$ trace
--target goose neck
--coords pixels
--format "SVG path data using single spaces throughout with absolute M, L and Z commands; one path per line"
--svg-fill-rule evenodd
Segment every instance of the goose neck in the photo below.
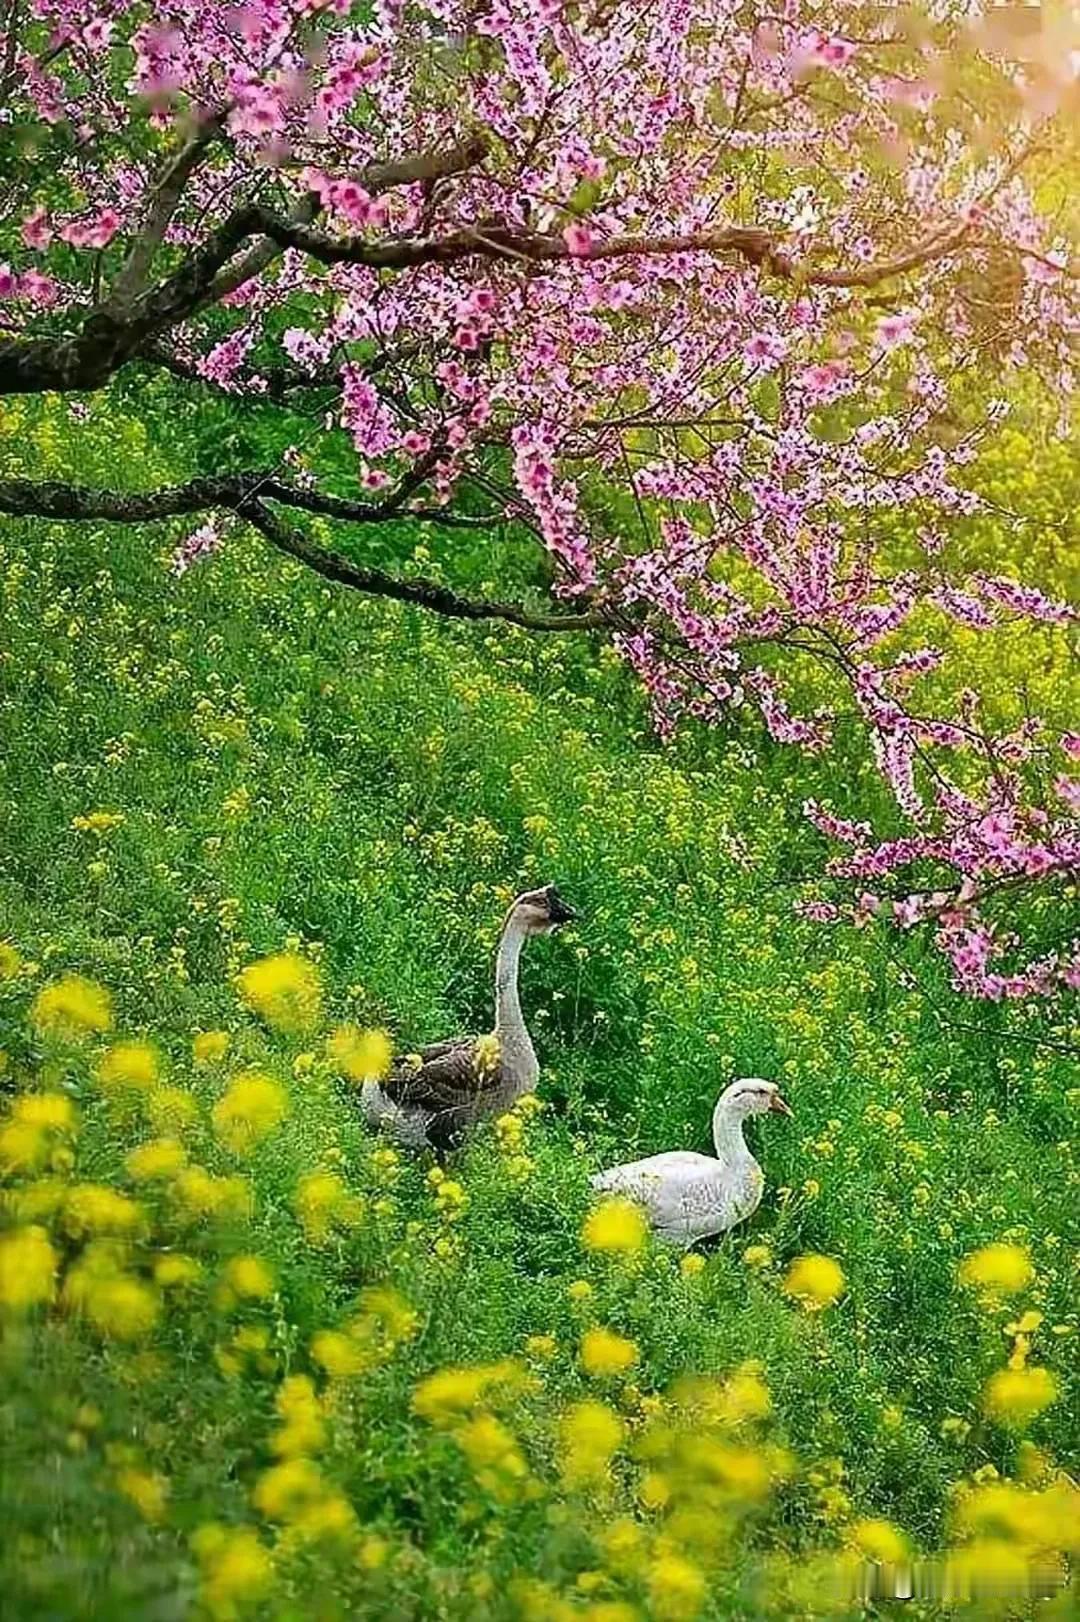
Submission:
M 538 1074 L 536 1057 L 522 1014 L 518 985 L 520 957 L 526 934 L 521 924 L 511 916 L 504 927 L 496 960 L 495 989 L 495 1030 L 500 1042 L 504 1064 L 524 1092 L 534 1085 Z
M 718 1105 L 713 1114 L 713 1138 L 717 1159 L 726 1164 L 744 1162 L 753 1158 L 745 1142 L 743 1134 L 743 1117 L 723 1105 Z

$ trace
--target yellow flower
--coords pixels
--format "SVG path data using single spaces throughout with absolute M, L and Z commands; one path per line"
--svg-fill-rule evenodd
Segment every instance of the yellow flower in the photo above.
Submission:
M 271 1078 L 259 1072 L 247 1072 L 235 1078 L 228 1090 L 212 1109 L 213 1128 L 220 1142 L 235 1153 L 247 1153 L 277 1128 L 289 1113 L 288 1096 L 283 1088 Z
M 254 1196 L 250 1185 L 244 1177 L 219 1178 L 210 1175 L 203 1166 L 193 1165 L 180 1172 L 171 1187 L 171 1193 L 183 1216 L 192 1222 L 208 1216 L 244 1220 L 251 1216 L 254 1206 Z
M 511 1431 L 490 1413 L 482 1412 L 454 1429 L 454 1439 L 461 1448 L 482 1485 L 500 1495 L 500 1490 L 528 1475 L 526 1462 Z
M 765 1244 L 755 1244 L 749 1246 L 744 1250 L 742 1259 L 747 1266 L 755 1270 L 759 1270 L 771 1264 L 772 1254 L 770 1247 Z
M 194 1095 L 184 1089 L 175 1087 L 160 1087 L 151 1092 L 146 1104 L 147 1114 L 154 1130 L 163 1136 L 181 1135 L 199 1121 L 199 1104 Z
M 312 1382 L 306 1375 L 289 1376 L 283 1381 L 275 1399 L 275 1407 L 282 1420 L 282 1426 L 271 1440 L 272 1451 L 285 1458 L 313 1454 L 321 1450 L 326 1440 L 326 1426 L 322 1408 Z
M 374 1321 L 389 1339 L 396 1342 L 411 1339 L 416 1333 L 420 1324 L 420 1315 L 393 1286 L 378 1284 L 369 1286 L 362 1290 L 359 1299 L 360 1308 L 367 1318 Z
M 592 1284 L 587 1281 L 579 1279 L 571 1282 L 567 1290 L 568 1297 L 572 1302 L 583 1303 L 591 1299 L 594 1293 Z
M 198 1065 L 204 1066 L 219 1062 L 227 1052 L 230 1042 L 230 1034 L 222 1029 L 196 1033 L 192 1041 L 192 1050 L 194 1062 Z
M 416 1414 L 436 1426 L 452 1424 L 484 1400 L 490 1401 L 492 1393 L 499 1390 L 509 1395 L 521 1388 L 525 1380 L 525 1371 L 520 1363 L 512 1359 L 505 1359 L 495 1363 L 447 1368 L 437 1371 L 420 1382 L 413 1393 L 412 1407 Z
M 0 1130 L 0 1170 L 9 1174 L 22 1171 L 37 1171 L 56 1151 L 56 1140 L 60 1137 L 73 1135 L 76 1127 L 76 1114 L 72 1102 L 64 1095 L 52 1093 L 32 1093 L 19 1096 L 14 1100 L 9 1121 Z
M 704 1575 L 698 1567 L 679 1555 L 666 1552 L 651 1563 L 646 1574 L 652 1615 L 660 1622 L 682 1622 L 697 1616 L 703 1605 L 708 1591 Z
M 908 1558 L 909 1550 L 907 1541 L 891 1522 L 880 1519 L 866 1519 L 858 1522 L 852 1527 L 851 1534 L 854 1542 L 860 1551 L 873 1561 L 884 1564 L 900 1564 Z
M 603 1200 L 588 1214 L 581 1232 L 582 1242 L 588 1250 L 607 1253 L 631 1254 L 639 1250 L 645 1241 L 649 1226 L 640 1207 L 631 1201 L 620 1197 L 612 1197 Z
M 293 1520 L 325 1495 L 325 1485 L 318 1467 L 309 1459 L 301 1457 L 288 1459 L 268 1469 L 257 1481 L 252 1496 L 255 1507 L 269 1519 L 281 1521 Z
M 159 1075 L 159 1061 L 154 1048 L 146 1042 L 127 1042 L 116 1044 L 105 1053 L 97 1067 L 97 1076 L 100 1084 L 108 1092 L 148 1093 L 156 1085 Z
M 101 834 L 123 824 L 125 817 L 123 813 L 98 810 L 72 818 L 71 828 L 76 831 L 88 831 Z
M 154 1262 L 153 1269 L 155 1283 L 161 1288 L 183 1288 L 198 1282 L 202 1275 L 203 1269 L 201 1263 L 194 1258 L 181 1253 L 169 1253 L 158 1257 Z
M 639 1353 L 636 1344 L 603 1327 L 595 1327 L 586 1331 L 582 1338 L 580 1352 L 582 1366 L 589 1375 L 603 1377 L 615 1376 L 626 1372 L 637 1362 Z
M 223 1276 L 230 1289 L 241 1299 L 259 1300 L 268 1298 L 274 1293 L 276 1282 L 273 1272 L 260 1257 L 249 1254 L 234 1256 L 225 1267 Z
M 1015 1244 L 993 1243 L 967 1255 L 958 1267 L 957 1277 L 962 1286 L 974 1289 L 990 1297 L 1015 1294 L 1024 1289 L 1031 1281 L 1034 1275 L 1030 1258 L 1026 1250 Z
M 112 1243 L 99 1241 L 87 1247 L 79 1261 L 68 1273 L 64 1288 L 64 1300 L 73 1309 L 84 1314 L 101 1335 L 122 1340 L 137 1340 L 149 1333 L 156 1324 L 160 1311 L 160 1299 L 155 1289 L 140 1279 L 123 1271 L 120 1256 Z
M 24 961 L 16 948 L 11 943 L 0 941 L 0 983 L 15 978 L 21 970 Z
M 238 985 L 243 1000 L 269 1024 L 284 1031 L 295 1032 L 310 1028 L 318 1021 L 321 1011 L 321 989 L 318 972 L 309 960 L 292 951 L 266 957 L 251 964 L 238 975 Z
M 350 1023 L 338 1027 L 327 1040 L 326 1049 L 328 1057 L 340 1073 L 357 1082 L 381 1079 L 389 1070 L 393 1053 L 392 1044 L 386 1032 L 380 1029 L 362 1029 Z
M 684 1278 L 690 1279 L 699 1276 L 704 1270 L 706 1265 L 704 1257 L 696 1253 L 691 1253 L 682 1257 L 680 1261 L 680 1272 Z
M 15 1229 L 0 1237 L 0 1306 L 12 1313 L 24 1313 L 39 1305 L 47 1305 L 54 1299 L 59 1258 L 44 1229 L 37 1225 Z
M 31 1021 L 39 1032 L 74 1040 L 109 1030 L 112 1025 L 112 1006 L 110 993 L 96 983 L 79 975 L 69 975 L 42 988 L 32 1005 Z
M 150 1181 L 174 1177 L 187 1164 L 187 1151 L 177 1139 L 159 1138 L 137 1147 L 128 1153 L 125 1163 L 128 1174 L 136 1181 Z
M 498 1069 L 501 1059 L 501 1044 L 497 1034 L 493 1033 L 476 1038 L 473 1050 L 475 1067 L 479 1076 L 493 1076 Z
M 116 1484 L 119 1491 L 133 1502 L 144 1519 L 151 1523 L 161 1522 L 165 1515 L 169 1493 L 169 1484 L 163 1476 L 132 1468 L 126 1468 L 119 1471 L 116 1478 Z
M 989 1380 L 984 1389 L 983 1406 L 987 1416 L 1012 1429 L 1020 1429 L 1057 1400 L 1059 1389 L 1057 1378 L 1049 1369 L 1041 1366 L 1018 1367 L 998 1370 Z
M 209 1522 L 198 1529 L 192 1538 L 192 1547 L 201 1567 L 201 1599 L 216 1622 L 233 1622 L 240 1608 L 258 1600 L 270 1585 L 273 1575 L 272 1557 L 252 1528 L 227 1528 Z
M 342 1331 L 328 1330 L 315 1333 L 311 1343 L 311 1355 L 314 1361 L 333 1378 L 342 1379 L 358 1376 L 370 1369 L 372 1361 L 370 1354 L 357 1340 Z
M 555 1337 L 546 1334 L 530 1335 L 525 1342 L 525 1351 L 527 1355 L 547 1361 L 556 1355 L 558 1348 L 558 1344 Z
M 300 1178 L 293 1197 L 293 1207 L 310 1243 L 325 1244 L 334 1225 L 348 1226 L 355 1224 L 362 1215 L 362 1202 L 351 1194 L 340 1177 L 328 1171 L 315 1171 Z
M 611 1459 L 623 1440 L 625 1429 L 617 1414 L 605 1404 L 594 1400 L 586 1400 L 572 1405 L 563 1416 L 559 1428 L 560 1466 L 566 1485 L 575 1486 L 601 1481 L 606 1477 Z
M 838 1263 L 830 1257 L 814 1254 L 809 1254 L 798 1258 L 791 1264 L 785 1277 L 783 1287 L 787 1294 L 800 1301 L 808 1311 L 820 1310 L 836 1301 L 845 1289 L 844 1275 Z
M 106 1235 L 129 1236 L 140 1230 L 144 1224 L 144 1209 L 136 1202 L 106 1185 L 92 1184 L 78 1184 L 71 1188 L 65 1200 L 65 1227 L 74 1235 Z

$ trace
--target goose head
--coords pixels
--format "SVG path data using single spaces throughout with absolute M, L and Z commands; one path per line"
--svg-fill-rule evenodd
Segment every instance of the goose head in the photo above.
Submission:
M 507 922 L 516 924 L 528 935 L 548 934 L 577 917 L 576 911 L 563 899 L 553 884 L 519 895 L 510 907 Z
M 794 1113 L 782 1096 L 776 1083 L 759 1078 L 750 1077 L 737 1079 L 722 1093 L 716 1107 L 716 1113 L 731 1119 L 742 1120 L 750 1116 L 776 1113 L 791 1117 Z

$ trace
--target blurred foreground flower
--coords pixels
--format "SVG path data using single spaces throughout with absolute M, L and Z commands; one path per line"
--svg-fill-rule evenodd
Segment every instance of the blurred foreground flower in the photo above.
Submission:
M 321 1011 L 321 987 L 318 972 L 310 961 L 295 952 L 273 954 L 249 965 L 238 975 L 237 982 L 243 1000 L 270 1025 L 286 1032 L 296 1032 L 308 1029 L 318 1021 Z
M 615 1197 L 603 1200 L 587 1216 L 581 1231 L 582 1242 L 587 1249 L 598 1252 L 631 1254 L 639 1250 L 645 1241 L 648 1229 L 644 1213 L 639 1206 L 629 1200 Z
M 788 1270 L 783 1283 L 785 1293 L 797 1300 L 809 1311 L 821 1310 L 836 1301 L 843 1293 L 846 1287 L 843 1271 L 834 1259 L 820 1254 L 808 1254 L 794 1260 Z
M 1015 1294 L 1024 1289 L 1032 1280 L 1034 1273 L 1028 1252 L 1017 1244 L 993 1243 L 967 1255 L 961 1263 L 957 1272 L 958 1281 L 965 1287 L 974 1289 L 989 1297 Z
M 340 1073 L 357 1082 L 381 1079 L 389 1070 L 393 1051 L 392 1044 L 386 1032 L 379 1029 L 362 1029 L 350 1023 L 338 1027 L 327 1040 L 327 1056 Z
M 69 975 L 42 988 L 35 999 L 31 1011 L 31 1020 L 38 1032 L 76 1040 L 111 1029 L 113 1017 L 111 996 L 107 990 L 93 981 L 78 975 Z

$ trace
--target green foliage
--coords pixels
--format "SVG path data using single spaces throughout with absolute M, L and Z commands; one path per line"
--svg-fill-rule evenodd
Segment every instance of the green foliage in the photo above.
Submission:
M 208 1522 L 271 1528 L 252 1501 L 274 1460 L 280 1380 L 303 1373 L 325 1386 L 312 1338 L 349 1320 L 366 1285 L 390 1283 L 419 1317 L 360 1377 L 330 1381 L 320 1469 L 356 1515 L 355 1538 L 278 1536 L 273 1617 L 588 1616 L 625 1593 L 643 1616 L 672 1616 L 678 1572 L 602 1566 L 601 1542 L 620 1511 L 659 1527 L 628 1465 L 594 1491 L 558 1486 L 559 1417 L 567 1405 L 599 1393 L 641 1434 L 670 1382 L 687 1369 L 724 1377 L 751 1359 L 761 1364 L 775 1407 L 754 1448 L 791 1447 L 795 1470 L 750 1516 L 722 1514 L 718 1547 L 689 1546 L 711 1582 L 706 1616 L 744 1616 L 759 1551 L 786 1558 L 850 1544 L 860 1517 L 888 1517 L 927 1549 L 947 1540 L 952 1483 L 1017 1465 L 1016 1438 L 981 1416 L 981 1387 L 1009 1352 L 1009 1307 L 986 1311 L 954 1282 L 963 1255 L 997 1239 L 1029 1249 L 1036 1273 L 1016 1308 L 1041 1312 L 1031 1359 L 1064 1377 L 1077 1321 L 1067 1265 L 1077 1180 L 1068 1134 L 1077 1099 L 1067 1028 L 1040 1030 L 1038 1013 L 958 1005 L 911 942 L 872 932 L 834 937 L 792 917 L 793 886 L 815 847 L 788 807 L 821 787 L 794 757 L 724 735 L 661 751 L 644 733 L 639 702 L 612 657 L 585 644 L 456 627 L 332 589 L 236 532 L 221 556 L 177 582 L 163 568 L 176 535 L 8 524 L 0 538 L 5 645 L 0 660 L 0 917 L 21 962 L 0 985 L 1 1088 L 61 1091 L 82 1113 L 76 1166 L 55 1174 L 136 1194 L 150 1215 L 132 1265 L 146 1278 L 155 1257 L 181 1248 L 203 1262 L 204 1280 L 139 1340 L 104 1338 L 63 1306 L 3 1333 L 2 1584 L 20 1618 L 230 1615 L 211 1585 L 223 1558 L 192 1537 Z M 447 1172 L 467 1197 L 459 1210 L 423 1161 L 394 1163 L 362 1129 L 350 1092 L 322 1056 L 325 1033 L 340 1020 L 388 1028 L 401 1048 L 489 1022 L 491 954 L 504 905 L 517 889 L 554 879 L 582 912 L 575 930 L 528 948 L 522 998 L 541 1053 L 545 1113 L 514 1128 L 486 1128 Z M 780 1078 L 797 1117 L 755 1129 L 768 1187 L 760 1211 L 686 1275 L 665 1251 L 614 1265 L 580 1247 L 589 1171 L 638 1151 L 705 1146 L 713 1098 L 734 1074 Z M 215 1175 L 250 1177 L 255 1215 L 181 1225 L 167 1193 L 132 1181 L 124 1157 L 151 1133 L 144 1101 L 119 1112 L 94 1073 L 108 1037 L 71 1047 L 35 1032 L 27 1014 L 38 988 L 74 970 L 113 992 L 118 1034 L 156 1043 L 170 1084 L 190 1090 L 200 1107 L 187 1152 Z M 72 465 L 64 412 L 6 408 L 4 468 L 147 483 L 185 476 L 191 425 L 178 423 L 175 466 L 132 416 L 92 423 Z M 410 1410 L 415 1384 L 435 1369 L 523 1356 L 536 1379 L 498 1410 L 526 1458 L 535 1495 L 477 1467 L 464 1442 Z M 319 964 L 328 1006 L 322 1023 L 305 1035 L 276 1034 L 240 1005 L 232 981 L 245 963 L 290 945 Z M 287 1089 L 290 1117 L 244 1160 L 216 1140 L 211 1113 L 230 1077 L 258 1067 Z M 780 1288 L 788 1261 L 810 1251 L 840 1260 L 848 1292 L 823 1315 L 804 1314 Z M 298 1180 L 318 1170 L 341 1177 L 361 1214 L 317 1241 L 296 1214 Z M 405 525 L 377 541 L 402 567 L 455 568 L 478 584 L 501 562 L 476 550 L 443 558 L 436 537 Z M 635 1340 L 640 1357 L 630 1379 L 590 1380 L 576 1355 L 582 1330 L 599 1323 Z M 274 1269 L 272 1296 L 230 1303 L 219 1287 L 230 1257 L 250 1252 Z M 1077 1439 L 1066 1393 L 1030 1426 L 1030 1437 L 1065 1466 Z M 169 1496 L 160 1517 L 136 1506 L 123 1472 L 165 1477 Z M 231 1050 L 216 1066 L 193 1063 L 191 1036 L 212 1027 L 230 1032 Z M 1008 568 L 1009 534 L 976 537 L 981 563 Z M 62 1219 L 56 1241 L 69 1271 L 86 1243 Z M 1049 487 L 1062 502 L 1070 470 L 1051 453 Z M 522 1573 L 550 1584 L 546 1600 L 513 1588 Z M 4 1221 L 13 1221 L 25 1177 L 8 1182 Z M 235 1351 L 243 1327 L 265 1335 L 262 1351 Z M 552 1336 L 550 1355 L 526 1351 L 533 1336 Z

